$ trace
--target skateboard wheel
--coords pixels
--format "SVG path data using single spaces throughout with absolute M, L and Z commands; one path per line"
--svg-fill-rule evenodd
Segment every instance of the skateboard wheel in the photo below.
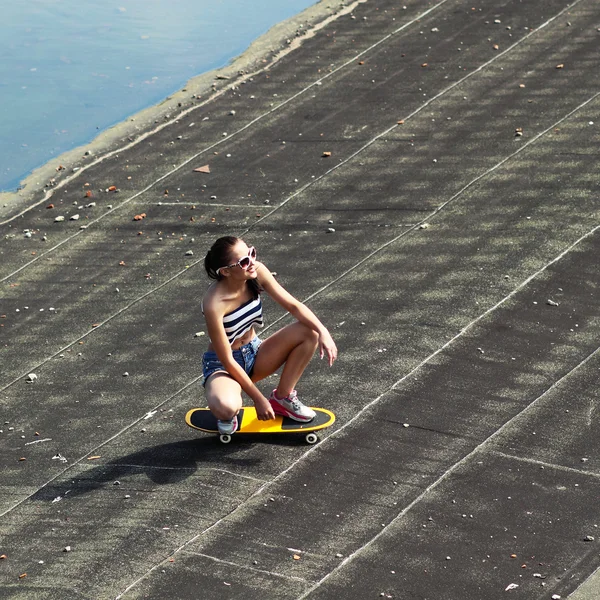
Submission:
M 308 433 L 305 437 L 307 443 L 309 444 L 313 444 L 317 443 L 319 439 L 316 433 L 310 432 L 312 433 Z
M 221 434 L 219 439 L 223 444 L 227 444 L 231 442 L 231 435 L 227 434 Z

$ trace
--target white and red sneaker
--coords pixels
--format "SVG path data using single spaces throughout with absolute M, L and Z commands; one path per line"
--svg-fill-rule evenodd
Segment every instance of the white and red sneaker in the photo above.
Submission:
M 285 416 L 300 422 L 309 422 L 315 417 L 316 413 L 311 409 L 298 400 L 296 390 L 293 390 L 287 398 L 279 399 L 276 394 L 276 390 L 273 390 L 269 398 L 269 401 L 275 413 L 281 415 Z

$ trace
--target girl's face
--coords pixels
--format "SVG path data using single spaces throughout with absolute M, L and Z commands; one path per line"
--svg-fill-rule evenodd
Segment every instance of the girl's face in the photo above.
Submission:
M 253 247 L 248 247 L 244 241 L 240 240 L 231 248 L 230 260 L 230 264 L 222 268 L 221 272 L 224 276 L 228 276 L 237 280 L 245 280 L 257 278 L 256 262 L 255 264 L 256 252 Z

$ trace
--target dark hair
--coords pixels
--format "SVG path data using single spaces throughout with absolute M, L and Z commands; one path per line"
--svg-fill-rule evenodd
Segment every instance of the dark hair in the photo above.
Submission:
M 207 253 L 204 262 L 205 269 L 209 278 L 218 281 L 222 280 L 223 276 L 216 270 L 223 267 L 231 262 L 231 248 L 241 240 L 234 236 L 225 236 L 216 240 Z M 253 296 L 256 299 L 262 290 L 257 280 L 253 279 L 246 282 Z

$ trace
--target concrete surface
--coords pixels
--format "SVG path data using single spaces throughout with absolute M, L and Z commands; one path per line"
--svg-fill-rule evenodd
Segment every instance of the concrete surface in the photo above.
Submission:
M 392 2 L 368 0 L 330 20 L 294 49 L 255 73 L 217 82 L 214 100 L 191 98 L 161 128 L 97 159 L 57 173 L 55 183 L 27 205 L 11 205 L 2 216 L 0 248 L 1 429 L 0 546 L 3 597 L 14 599 L 203 598 L 283 599 L 378 598 L 474 600 L 504 598 L 598 598 L 600 476 L 597 383 L 600 360 L 598 151 L 600 119 L 600 5 L 593 0 Z M 308 303 L 334 333 L 341 356 L 332 370 L 316 359 L 301 382 L 300 395 L 311 404 L 333 409 L 339 419 L 314 448 L 299 438 L 235 438 L 229 446 L 184 426 L 185 410 L 202 403 L 200 356 L 206 346 L 199 300 L 207 284 L 202 268 L 203 255 L 216 236 L 242 234 L 291 292 Z M 267 302 L 267 336 L 288 319 L 279 308 Z M 193 172 L 208 163 L 210 174 Z

